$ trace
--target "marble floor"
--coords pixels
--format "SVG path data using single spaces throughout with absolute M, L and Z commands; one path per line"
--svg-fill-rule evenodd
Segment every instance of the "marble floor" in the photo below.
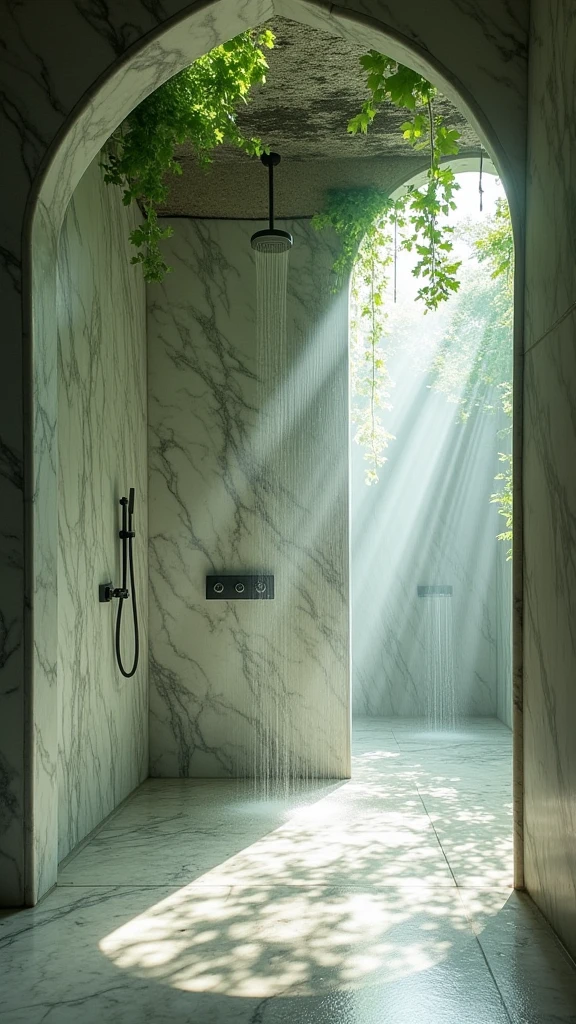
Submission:
M 355 724 L 352 781 L 302 786 L 298 794 L 264 799 L 251 782 L 148 780 L 62 868 L 58 887 L 35 909 L 4 914 L 0 921 L 0 1023 L 11 1024 L 297 1024 L 576 1024 L 576 971 L 529 899 L 511 890 L 511 743 L 509 730 L 494 720 L 474 721 L 452 735 L 430 734 L 413 722 L 361 720 Z

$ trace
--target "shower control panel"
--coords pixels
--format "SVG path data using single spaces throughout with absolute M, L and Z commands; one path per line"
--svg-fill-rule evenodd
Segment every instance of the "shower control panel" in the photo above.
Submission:
M 229 575 L 222 574 L 220 575 L 210 575 L 206 577 L 206 600 L 274 600 L 274 576 L 269 574 Z

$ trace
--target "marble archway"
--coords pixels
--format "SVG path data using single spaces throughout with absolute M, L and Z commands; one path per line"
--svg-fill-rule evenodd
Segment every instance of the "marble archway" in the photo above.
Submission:
M 58 235 L 65 211 L 79 178 L 114 129 L 135 105 L 172 75 L 217 44 L 277 13 L 385 51 L 422 71 L 462 108 L 492 155 L 506 183 L 519 241 L 522 235 L 522 132 L 510 133 L 506 146 L 501 143 L 506 122 L 514 122 L 514 113 L 501 109 L 499 98 L 503 82 L 496 73 L 485 75 L 480 53 L 465 83 L 462 68 L 451 67 L 451 47 L 439 53 L 423 4 L 423 37 L 413 25 L 404 25 L 399 10 L 396 22 L 378 20 L 378 4 L 366 4 L 363 16 L 346 7 L 292 0 L 216 0 L 204 5 L 175 5 L 175 18 L 157 26 L 102 69 L 100 76 L 63 118 L 57 138 L 46 151 L 41 175 L 37 176 L 28 200 L 24 290 L 29 340 L 28 414 L 26 422 L 27 556 L 26 670 L 23 721 L 28 746 L 23 773 L 27 795 L 22 824 L 25 832 L 24 901 L 32 905 L 56 880 L 57 820 L 56 765 L 58 739 L 56 705 L 57 473 L 57 434 L 55 276 Z M 454 40 L 463 29 L 460 13 L 454 22 Z

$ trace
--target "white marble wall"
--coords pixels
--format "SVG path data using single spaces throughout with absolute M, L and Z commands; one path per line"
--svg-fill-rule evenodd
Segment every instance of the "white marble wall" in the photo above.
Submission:
M 76 184 L 113 129 L 145 95 L 213 45 L 275 14 L 319 23 L 329 31 L 347 33 L 422 69 L 463 105 L 502 167 L 521 234 L 525 147 L 527 0 L 449 0 L 381 3 L 377 0 L 344 0 L 339 6 L 294 0 L 223 0 L 191 9 L 188 0 L 163 0 L 162 4 L 131 0 L 95 7 L 80 0 L 25 0 L 0 6 L 0 33 L 3 43 L 0 64 L 2 159 L 0 166 L 1 209 L 0 292 L 3 321 L 3 370 L 0 384 L 0 690 L 2 707 L 0 717 L 0 902 L 33 902 L 54 882 L 56 865 L 57 685 L 56 609 L 57 505 L 56 243 L 64 214 Z
M 294 773 L 344 777 L 349 773 L 347 386 L 347 296 L 329 291 L 333 248 L 304 221 L 282 223 L 295 237 L 289 260 L 286 362 L 280 391 L 259 388 L 266 367 L 258 359 L 255 328 L 256 276 L 250 234 L 262 225 L 253 222 L 176 220 L 167 260 L 175 268 L 162 285 L 149 287 L 151 773 L 156 776 L 226 776 L 259 773 L 268 741 L 284 750 Z M 275 574 L 276 600 L 268 602 L 206 602 L 204 594 L 206 572 L 260 569 Z M 257 470 L 258 453 L 269 441 L 270 424 L 283 434 L 263 473 Z M 287 416 L 287 431 L 280 426 L 281 415 Z
M 499 629 L 498 640 L 496 670 L 498 683 L 496 716 L 510 728 L 513 729 L 513 643 L 512 628 L 513 602 L 513 563 L 507 559 L 508 543 L 499 545 L 496 570 L 496 616 Z M 500 519 L 499 530 L 503 529 L 504 521 Z
M 122 206 L 121 191 L 105 185 L 96 160 L 82 178 L 66 214 L 60 238 L 58 270 L 58 442 L 59 464 L 58 516 L 59 530 L 58 563 L 58 854 L 61 859 L 148 774 L 147 609 L 146 334 L 145 286 L 140 269 L 130 266 L 129 230 L 136 225 L 138 215 Z M 119 499 L 133 485 L 136 491 L 135 564 L 142 648 L 139 668 L 133 678 L 124 680 L 115 664 L 113 625 L 117 604 L 98 604 L 98 584 L 110 580 L 120 586 Z M 132 651 L 131 614 L 126 610 L 123 625 L 125 661 L 130 664 Z
M 530 82 L 530 118 L 527 204 L 524 501 L 525 579 L 524 637 L 525 831 L 525 875 L 527 888 L 572 954 L 576 955 L 576 384 L 576 198 L 574 168 L 576 157 L 576 96 L 573 88 L 576 71 L 576 22 L 572 0 L 533 0 Z
M 386 412 L 386 426 L 396 438 L 390 442 L 378 484 L 367 487 L 364 481 L 365 464 L 361 447 L 352 443 L 352 603 L 353 711 L 357 715 L 426 717 L 431 664 L 439 643 L 452 649 L 457 715 L 462 716 L 496 716 L 510 693 L 510 652 L 511 610 L 499 607 L 499 575 L 506 551 L 496 539 L 502 521 L 489 499 L 495 488 L 494 477 L 501 467 L 497 455 L 499 422 L 495 416 L 479 414 L 461 425 L 455 406 L 430 389 L 427 377 L 415 370 L 404 355 L 389 364 L 395 383 L 392 409 Z M 452 637 L 433 638 L 431 631 L 436 621 L 428 603 L 439 599 L 417 596 L 417 586 L 422 585 L 452 585 L 453 596 L 447 599 L 452 621 Z

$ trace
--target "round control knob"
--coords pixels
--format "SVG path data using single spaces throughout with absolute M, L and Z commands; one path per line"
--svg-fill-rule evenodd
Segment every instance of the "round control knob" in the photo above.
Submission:
M 256 591 L 259 593 L 264 593 L 266 590 L 266 583 L 262 580 L 258 580 L 255 586 Z
M 244 592 L 245 588 L 244 584 L 238 581 L 235 585 L 235 591 L 239 594 Z
M 218 582 L 214 584 L 214 592 L 220 594 L 224 591 L 224 587 L 223 583 L 219 582 Z

